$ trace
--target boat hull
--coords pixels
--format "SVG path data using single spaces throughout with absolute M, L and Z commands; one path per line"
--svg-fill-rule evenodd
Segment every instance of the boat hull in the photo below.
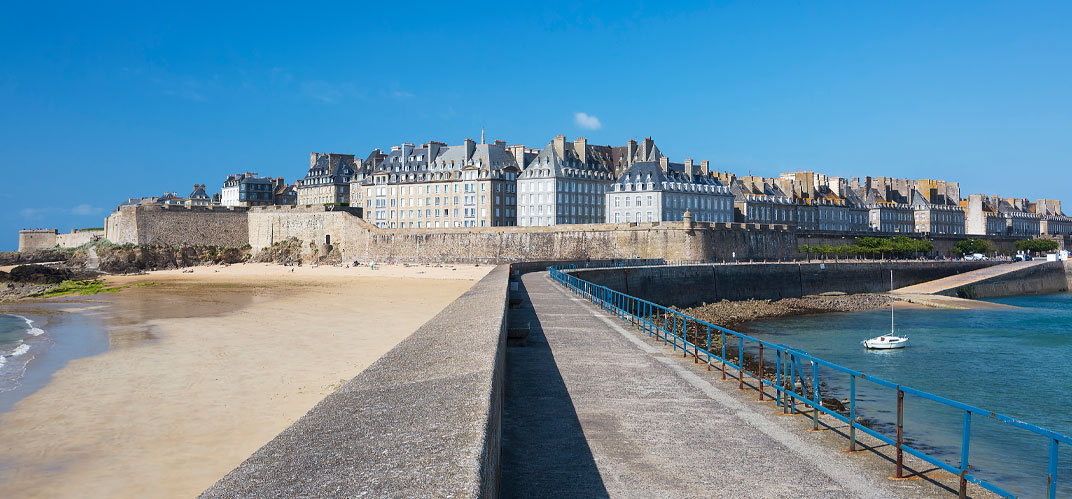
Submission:
M 867 340 L 863 342 L 866 348 L 879 350 L 898 349 L 905 348 L 908 343 L 908 338 L 902 339 L 892 341 L 888 340 L 881 340 L 875 339 Z

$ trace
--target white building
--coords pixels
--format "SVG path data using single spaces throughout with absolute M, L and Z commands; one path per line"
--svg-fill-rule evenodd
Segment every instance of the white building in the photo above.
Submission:
M 670 163 L 664 156 L 659 162 L 637 162 L 617 179 L 606 194 L 606 222 L 611 223 L 682 221 L 686 211 L 691 212 L 693 222 L 714 222 L 731 223 L 734 219 L 734 198 L 728 187 L 723 185 L 714 176 L 695 168 L 690 159 L 685 164 Z
M 605 218 L 605 192 L 615 179 L 609 146 L 591 146 L 583 137 L 568 143 L 563 135 L 559 135 L 538 153 L 528 164 L 517 180 L 518 200 L 518 226 L 548 226 L 562 224 L 602 223 Z

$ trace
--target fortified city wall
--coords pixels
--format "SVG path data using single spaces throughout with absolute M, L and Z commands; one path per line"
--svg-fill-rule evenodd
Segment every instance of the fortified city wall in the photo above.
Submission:
M 23 252 L 57 247 L 66 248 L 71 248 L 80 246 L 105 236 L 105 230 L 74 230 L 68 234 L 60 233 L 55 229 L 33 229 L 29 230 L 21 230 L 19 234 L 19 247 L 18 251 Z
M 563 225 L 552 227 L 504 227 L 431 230 L 425 229 L 380 229 L 345 211 L 330 211 L 318 206 L 276 207 L 252 208 L 249 215 L 249 242 L 256 252 L 291 237 L 321 245 L 329 245 L 341 252 L 344 261 L 388 261 L 418 263 L 503 263 L 527 260 L 562 260 L 656 258 L 693 261 L 744 258 L 778 260 L 797 258 L 795 234 L 784 226 L 746 226 L 742 224 L 717 224 L 677 222 L 664 223 Z
M 660 258 L 670 261 L 792 261 L 807 258 L 796 250 L 800 244 L 847 245 L 860 236 L 889 236 L 870 232 L 850 233 L 798 232 L 784 225 L 701 223 L 682 222 L 566 225 L 547 227 L 504 227 L 445 229 L 380 229 L 359 218 L 360 208 L 326 207 L 321 205 L 256 207 L 248 210 L 241 208 L 192 208 L 139 205 L 121 207 L 106 220 L 105 238 L 116 244 L 200 245 L 239 246 L 250 244 L 255 254 L 288 238 L 300 239 L 305 254 L 337 252 L 343 261 L 427 263 L 482 263 L 493 264 L 531 260 L 560 260 Z M 928 235 L 940 254 L 946 254 L 954 243 L 968 236 Z M 1012 250 L 1015 239 L 1006 237 L 987 237 L 998 250 Z M 50 235 L 27 234 L 27 238 L 46 238 Z
M 105 238 L 116 244 L 138 244 L 175 246 L 194 245 L 208 245 L 240 247 L 248 243 L 249 237 L 247 209 L 242 208 L 198 207 L 191 208 L 151 205 L 134 205 L 120 207 L 105 220 Z

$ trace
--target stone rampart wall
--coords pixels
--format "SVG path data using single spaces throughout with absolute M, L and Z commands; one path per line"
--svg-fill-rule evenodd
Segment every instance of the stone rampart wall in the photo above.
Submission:
M 153 205 L 121 207 L 109 216 L 105 225 L 105 238 L 116 244 L 140 244 L 178 246 L 197 245 L 209 245 L 241 247 L 249 242 L 248 217 L 245 208 L 201 208 L 167 207 Z
M 19 233 L 19 244 L 18 251 L 23 252 L 52 248 L 56 246 L 57 242 L 57 231 L 54 229 L 42 229 L 38 230 L 32 229 L 30 230 L 21 230 Z
M 56 234 L 57 245 L 63 248 L 71 248 L 78 247 L 104 237 L 105 230 L 84 230 L 80 231 L 73 231 L 67 234 Z
M 700 265 L 598 269 L 570 271 L 579 278 L 666 306 L 692 306 L 724 300 L 777 299 L 832 292 L 856 293 L 889 291 L 890 285 L 890 269 L 894 270 L 894 284 L 897 288 L 990 266 L 998 263 L 985 262 L 899 262 L 877 263 L 795 263 Z

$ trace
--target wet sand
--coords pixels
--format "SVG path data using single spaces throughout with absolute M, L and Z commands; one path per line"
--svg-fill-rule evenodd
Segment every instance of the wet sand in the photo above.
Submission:
M 488 266 L 347 268 L 291 268 L 260 263 L 225 267 L 197 267 L 192 274 L 175 271 L 107 278 L 113 284 L 159 283 L 95 296 L 66 298 L 72 307 L 89 307 L 107 331 L 107 351 L 67 361 L 44 386 L 17 402 L 10 411 L 0 414 L 0 489 L 5 497 L 188 497 L 197 495 L 322 399 L 325 395 L 362 370 L 456 298 L 490 270 Z M 21 302 L 0 311 L 33 308 L 33 302 Z

